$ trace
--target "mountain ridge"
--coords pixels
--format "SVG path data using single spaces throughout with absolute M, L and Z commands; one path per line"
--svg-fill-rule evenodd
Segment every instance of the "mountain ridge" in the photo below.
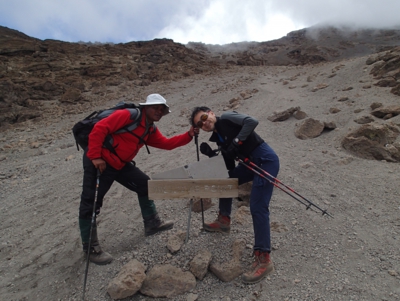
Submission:
M 291 32 L 280 39 L 264 42 L 245 42 L 222 45 L 212 45 L 191 42 L 186 45 L 176 43 L 170 39 L 156 39 L 149 41 L 135 41 L 117 44 L 83 43 L 74 43 L 48 39 L 40 40 L 15 30 L 0 26 L 0 106 L 0 126 L 7 129 L 11 125 L 60 111 L 64 112 L 74 110 L 74 105 L 79 104 L 78 112 L 99 104 L 103 98 L 112 96 L 109 92 L 116 92 L 118 86 L 125 85 L 126 89 L 137 90 L 158 81 L 171 81 L 199 74 L 204 76 L 235 67 L 260 66 L 282 66 L 316 64 L 332 61 L 339 61 L 356 57 L 371 55 L 384 51 L 392 51 L 400 45 L 400 29 L 375 30 L 371 29 L 357 30 L 329 27 L 313 27 Z M 399 70 L 400 64 L 398 51 L 392 55 L 388 66 L 374 71 L 381 78 L 386 78 L 386 68 L 390 71 L 390 80 L 380 81 L 379 85 L 393 87 L 393 93 L 400 95 Z

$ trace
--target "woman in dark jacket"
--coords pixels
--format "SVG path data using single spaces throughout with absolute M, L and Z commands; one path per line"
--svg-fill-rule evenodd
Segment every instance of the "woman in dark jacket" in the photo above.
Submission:
M 254 254 L 255 260 L 248 272 L 243 274 L 242 279 L 244 283 L 256 283 L 275 270 L 270 257 L 271 247 L 270 234 L 269 204 L 274 186 L 268 181 L 242 165 L 235 165 L 236 158 L 249 158 L 255 164 L 276 178 L 279 171 L 279 158 L 275 153 L 254 130 L 258 126 L 258 121 L 250 116 L 234 112 L 225 112 L 219 118 L 207 107 L 197 107 L 192 110 L 191 121 L 192 125 L 212 134 L 209 141 L 216 143 L 224 158 L 230 178 L 238 178 L 239 185 L 245 183 L 253 181 L 250 199 L 250 209 L 252 217 L 255 237 L 254 248 Z M 204 225 L 205 231 L 230 233 L 230 219 L 232 204 L 232 198 L 220 198 L 219 203 L 219 214 L 215 221 Z M 202 153 L 210 157 L 215 156 L 216 152 L 206 143 L 202 143 L 200 149 Z

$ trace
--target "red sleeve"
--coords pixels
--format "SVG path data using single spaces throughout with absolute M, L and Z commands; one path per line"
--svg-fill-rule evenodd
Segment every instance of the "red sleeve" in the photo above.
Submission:
M 159 130 L 158 127 L 157 127 L 155 132 L 149 136 L 148 140 L 145 142 L 150 146 L 155 147 L 160 149 L 171 150 L 178 147 L 183 146 L 187 144 L 191 141 L 192 141 L 193 137 L 190 136 L 188 132 L 168 138 L 163 135 Z
M 102 146 L 106 136 L 111 133 L 113 133 L 132 122 L 131 118 L 130 120 L 131 115 L 129 111 L 124 109 L 125 110 L 118 110 L 114 112 L 109 116 L 96 123 L 89 136 L 88 151 L 87 155 L 89 159 L 93 160 L 101 157 Z

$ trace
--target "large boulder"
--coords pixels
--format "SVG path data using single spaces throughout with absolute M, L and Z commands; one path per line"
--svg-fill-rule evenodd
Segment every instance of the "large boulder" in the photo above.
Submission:
M 297 126 L 295 130 L 295 136 L 300 139 L 303 140 L 314 138 L 320 136 L 324 130 L 331 130 L 336 128 L 336 127 L 335 123 L 331 122 L 322 122 L 318 120 L 316 120 L 312 118 L 308 118 Z
M 275 113 L 271 116 L 267 117 L 267 119 L 273 122 L 277 122 L 284 121 L 288 119 L 297 112 L 301 111 L 300 110 L 300 107 L 292 107 L 288 109 L 280 112 L 273 112 Z M 305 114 L 303 111 L 302 114 Z
M 196 287 L 196 278 L 192 273 L 183 271 L 179 268 L 173 266 L 169 264 L 164 265 L 157 265 L 152 268 L 147 274 L 147 276 L 140 290 L 141 293 L 148 296 L 158 298 L 171 298 L 176 296 L 181 295 L 190 291 Z
M 400 162 L 400 142 L 399 138 L 400 130 L 395 124 L 380 124 L 372 123 L 363 125 L 355 131 L 348 134 L 342 141 L 342 147 L 358 157 L 366 159 L 385 160 L 389 162 Z
M 387 120 L 398 115 L 400 115 L 400 106 L 398 105 L 392 105 L 390 106 L 383 107 L 379 107 L 373 110 L 371 113 L 373 116 Z
M 146 276 L 145 271 L 146 269 L 144 265 L 135 259 L 134 259 L 124 266 L 116 277 L 109 283 L 107 291 L 112 299 L 122 299 L 133 295 L 137 293 L 141 287 Z
M 232 249 L 233 257 L 229 261 L 221 263 L 219 262 L 211 262 L 209 268 L 212 273 L 223 282 L 229 282 L 233 280 L 239 276 L 243 273 L 243 268 L 240 260 L 246 243 L 242 240 L 238 239 L 233 242 Z
M 377 56 L 369 58 L 366 62 L 368 64 L 373 64 L 373 68 L 371 69 L 371 73 L 378 81 L 375 85 L 382 87 L 392 87 L 391 92 L 396 95 L 400 95 L 400 47 L 397 47 L 382 53 Z

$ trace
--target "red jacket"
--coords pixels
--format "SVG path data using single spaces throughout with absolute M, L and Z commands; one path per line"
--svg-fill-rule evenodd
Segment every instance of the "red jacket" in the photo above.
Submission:
M 123 127 L 133 122 L 129 109 L 124 109 L 116 111 L 106 118 L 96 123 L 89 136 L 89 140 L 87 156 L 92 160 L 100 158 L 104 160 L 114 168 L 118 170 L 122 169 L 126 163 L 132 161 L 144 144 L 135 136 L 127 132 L 119 134 L 112 134 Z M 144 140 L 148 146 L 169 150 L 188 144 L 192 139 L 188 132 L 168 138 L 163 135 L 157 128 L 150 126 L 148 131 L 152 134 L 147 133 L 143 138 L 146 128 L 146 116 L 144 107 L 140 123 L 132 132 Z M 117 156 L 103 146 L 104 138 L 110 134 L 113 139 L 113 146 L 118 156 Z

